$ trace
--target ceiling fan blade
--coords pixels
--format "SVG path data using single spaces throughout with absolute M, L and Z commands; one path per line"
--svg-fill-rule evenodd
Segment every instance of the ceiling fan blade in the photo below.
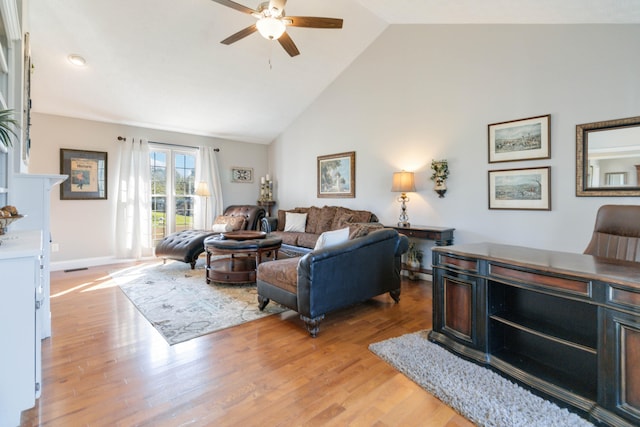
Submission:
M 299 55 L 300 53 L 298 49 L 293 41 L 286 31 L 278 38 L 278 41 L 288 54 L 292 57 Z
M 284 10 L 286 3 L 287 0 L 270 0 L 269 3 L 269 10 L 273 11 L 277 11 L 276 15 L 278 16 L 282 16 L 284 14 Z
M 257 13 L 259 13 L 255 10 L 250 8 L 232 1 L 230 0 L 211 0 L 213 1 L 224 6 L 226 6 L 244 13 L 250 14 Z
M 290 26 L 300 27 L 319 28 L 323 28 L 338 29 L 342 28 L 343 24 L 343 19 L 335 18 L 311 17 L 299 17 L 285 16 L 284 21 Z
M 222 44 L 229 45 L 248 36 L 257 31 L 257 28 L 255 24 L 252 25 L 236 33 L 221 41 Z

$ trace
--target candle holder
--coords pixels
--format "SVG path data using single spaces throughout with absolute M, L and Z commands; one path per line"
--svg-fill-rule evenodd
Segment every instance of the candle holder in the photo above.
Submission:
M 268 202 L 273 200 L 273 181 L 269 179 L 262 177 L 261 180 L 259 201 L 264 202 Z

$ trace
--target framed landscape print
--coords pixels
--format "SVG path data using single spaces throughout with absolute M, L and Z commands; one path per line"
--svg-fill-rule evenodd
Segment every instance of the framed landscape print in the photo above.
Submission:
M 60 149 L 60 172 L 70 177 L 60 184 L 61 200 L 86 200 L 107 199 L 107 152 L 102 152 L 67 149 Z
M 489 163 L 550 158 L 550 115 L 544 115 L 535 117 L 492 124 L 488 125 L 488 137 Z
M 231 167 L 231 182 L 238 183 L 253 183 L 253 168 L 243 167 Z
M 550 167 L 545 167 L 489 171 L 489 209 L 510 209 L 533 210 L 551 210 L 550 183 Z
M 355 151 L 348 152 L 322 156 L 318 156 L 317 161 L 317 198 L 355 198 Z

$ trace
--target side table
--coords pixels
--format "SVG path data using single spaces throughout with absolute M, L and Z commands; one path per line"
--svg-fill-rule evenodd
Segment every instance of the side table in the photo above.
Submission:
M 453 244 L 454 238 L 454 228 L 417 225 L 413 225 L 409 227 L 401 227 L 397 226 L 386 226 L 394 229 L 410 238 L 413 238 L 427 240 L 431 240 L 435 242 L 436 246 L 448 246 Z M 432 269 L 414 268 L 402 263 L 402 269 L 404 270 L 428 274 L 432 273 Z
M 267 217 L 271 217 L 271 211 L 276 202 L 273 200 L 257 200 L 257 205 L 264 208 L 267 212 Z

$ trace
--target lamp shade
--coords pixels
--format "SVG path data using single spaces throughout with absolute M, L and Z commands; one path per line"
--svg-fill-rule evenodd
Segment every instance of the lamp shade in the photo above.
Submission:
M 276 19 L 271 17 L 265 17 L 260 19 L 256 22 L 256 26 L 260 34 L 265 38 L 270 40 L 274 40 L 279 38 L 284 32 L 286 28 L 284 23 L 280 19 Z
M 209 191 L 207 183 L 203 181 L 202 181 L 200 182 L 199 182 L 196 188 L 195 193 L 196 195 L 201 196 L 207 197 L 211 195 Z
M 400 171 L 402 172 L 395 172 L 393 175 L 392 192 L 403 192 L 401 193 L 410 192 L 415 192 L 416 190 L 415 186 L 414 173 L 412 172 Z

